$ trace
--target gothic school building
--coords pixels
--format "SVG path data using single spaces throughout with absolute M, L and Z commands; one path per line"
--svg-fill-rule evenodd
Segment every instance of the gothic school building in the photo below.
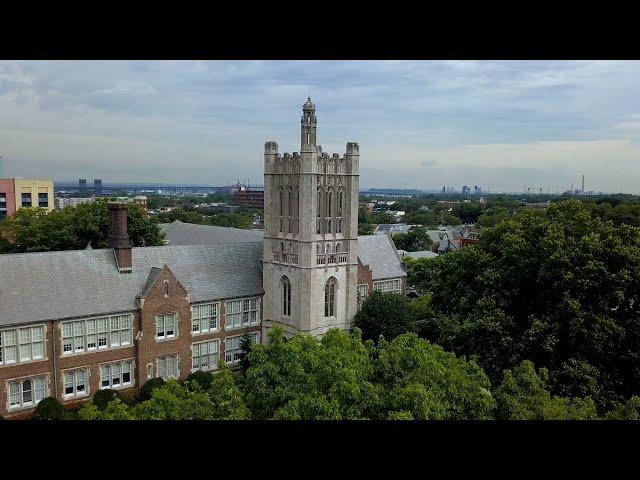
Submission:
M 359 144 L 348 142 L 345 155 L 328 156 L 316 142 L 317 119 L 310 98 L 303 106 L 300 153 L 280 154 L 275 141 L 264 144 L 265 229 L 262 237 L 254 231 L 177 223 L 162 226 L 168 239 L 166 246 L 131 248 L 127 230 L 126 204 L 110 202 L 110 248 L 0 255 L 0 415 L 9 418 L 28 418 L 40 400 L 53 395 L 67 407 L 77 406 L 101 389 L 116 389 L 133 396 L 148 379 L 157 377 L 182 379 L 195 370 L 216 371 L 220 359 L 232 367 L 240 361 L 240 338 L 247 332 L 255 342 L 265 342 L 267 329 L 279 324 L 289 336 L 298 333 L 321 336 L 330 328 L 350 329 L 360 303 L 372 289 L 405 293 L 406 274 L 399 256 L 387 235 L 358 237 Z

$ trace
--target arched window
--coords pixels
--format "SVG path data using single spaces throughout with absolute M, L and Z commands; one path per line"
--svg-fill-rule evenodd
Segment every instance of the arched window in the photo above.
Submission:
M 330 243 L 326 243 L 325 245 L 326 251 L 325 249 L 325 253 L 332 253 L 332 244 Z
M 341 245 L 342 244 L 338 243 L 336 245 L 335 253 L 340 253 L 341 251 Z
M 285 250 L 284 243 L 282 242 L 280 242 L 280 246 L 281 252 L 285 252 Z
M 318 188 L 317 193 L 317 216 L 320 217 L 321 217 L 322 203 L 322 199 L 321 190 L 322 189 Z
M 290 316 L 291 312 L 291 285 L 289 280 L 287 276 L 283 276 L 281 280 L 283 297 L 282 298 L 282 314 L 285 316 Z
M 337 208 L 338 209 L 337 216 L 342 218 L 343 210 L 344 193 L 341 189 L 338 193 L 338 197 Z
M 324 215 L 328 217 L 332 216 L 333 208 L 332 209 L 333 205 L 332 206 L 333 200 L 333 190 L 329 189 L 327 193 L 327 208 L 326 215 Z
M 279 192 L 279 216 L 284 216 L 284 192 L 282 187 L 280 187 Z
M 164 282 L 164 293 L 165 297 L 169 295 L 169 283 L 166 279 Z
M 325 294 L 324 317 L 334 317 L 336 312 L 335 303 L 336 285 L 337 283 L 334 277 L 331 277 L 328 281 L 325 286 Z

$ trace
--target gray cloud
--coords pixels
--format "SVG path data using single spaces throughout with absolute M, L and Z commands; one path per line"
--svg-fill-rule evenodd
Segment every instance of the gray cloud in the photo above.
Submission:
M 347 141 L 357 141 L 361 144 L 362 186 L 397 184 L 408 187 L 478 184 L 497 190 L 518 190 L 530 182 L 545 188 L 564 190 L 582 173 L 592 179 L 594 189 L 640 191 L 640 171 L 635 166 L 640 153 L 640 98 L 636 94 L 640 78 L 640 62 L 594 61 L 429 61 L 256 61 L 226 62 L 32 61 L 28 62 L 0 62 L 0 154 L 5 156 L 5 171 L 8 175 L 47 177 L 59 179 L 100 176 L 107 180 L 136 180 L 222 183 L 228 178 L 248 178 L 261 183 L 263 143 L 269 138 L 278 141 L 282 151 L 297 151 L 300 108 L 309 91 L 319 111 L 319 142 L 327 152 L 343 152 Z

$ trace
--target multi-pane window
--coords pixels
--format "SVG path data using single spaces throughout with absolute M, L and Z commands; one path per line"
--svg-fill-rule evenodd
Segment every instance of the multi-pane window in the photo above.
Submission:
M 45 325 L 40 326 L 19 328 L 1 331 L 0 334 L 0 365 L 43 359 L 45 352 Z
M 225 339 L 225 363 L 230 365 L 240 362 L 242 355 L 242 336 L 237 336 L 233 337 L 229 337 Z M 259 343 L 259 333 L 256 332 L 248 334 L 248 335 L 252 343 Z
M 15 409 L 32 407 L 37 405 L 41 400 L 47 396 L 47 384 L 45 376 L 38 376 L 29 378 L 16 380 L 8 382 L 9 409 Z
M 225 303 L 226 317 L 225 328 L 228 329 L 238 328 L 258 324 L 260 320 L 259 309 L 259 298 L 251 298 L 242 300 L 228 301 Z
M 389 280 L 385 281 L 374 282 L 373 286 L 374 290 L 384 292 L 391 292 L 400 293 L 401 289 L 401 282 L 398 278 L 393 280 Z
M 209 341 L 192 344 L 192 370 L 209 370 L 217 368 L 219 357 L 219 340 Z
M 361 306 L 368 294 L 368 286 L 367 284 L 357 285 L 357 307 L 359 311 L 361 307 Z
M 171 378 L 178 379 L 177 358 L 177 354 L 172 354 L 156 358 L 156 376 L 164 379 Z
M 194 305 L 192 309 L 192 333 L 197 334 L 212 332 L 218 331 L 219 303 L 211 303 L 213 304 Z
M 132 314 L 125 314 L 121 315 L 115 315 L 108 317 L 66 322 L 62 322 L 62 353 L 67 354 L 89 352 L 101 349 L 113 348 L 123 346 L 131 345 L 132 339 Z
M 325 286 L 325 292 L 324 317 L 331 317 L 335 316 L 336 309 L 335 305 L 336 281 L 333 277 L 328 280 Z
M 132 377 L 133 379 L 133 359 L 120 362 L 116 362 L 100 366 L 101 384 L 101 389 L 115 389 L 132 386 L 133 384 Z
M 64 394 L 65 398 L 84 396 L 88 394 L 88 368 L 80 368 L 82 369 L 71 370 L 63 372 L 64 390 Z
M 27 207 L 27 208 L 32 206 L 32 200 L 31 193 L 22 193 L 21 197 L 21 201 L 22 207 Z
M 45 193 L 38 193 L 38 201 L 39 207 L 43 208 L 47 208 L 49 206 L 48 199 L 48 195 L 45 191 Z
M 156 339 L 170 339 L 175 338 L 176 334 L 177 313 L 169 313 L 171 314 L 156 315 Z

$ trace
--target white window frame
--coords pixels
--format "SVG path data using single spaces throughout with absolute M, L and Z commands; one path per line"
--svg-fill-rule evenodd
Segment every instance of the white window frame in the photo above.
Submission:
M 61 356 L 91 353 L 99 351 L 133 346 L 132 334 L 133 324 L 133 313 L 121 313 L 107 316 L 92 317 L 79 320 L 65 321 L 60 323 Z
M 389 279 L 387 280 L 382 280 L 373 282 L 373 290 L 375 291 L 388 292 L 401 293 L 402 284 L 401 279 Z
M 220 313 L 220 302 L 193 305 L 191 308 L 192 316 L 192 326 L 191 330 L 192 336 L 218 332 L 219 331 Z M 208 314 L 209 315 L 203 315 L 203 310 Z M 216 325 L 212 328 L 212 321 Z M 203 329 L 203 323 L 207 327 Z
M 71 369 L 62 371 L 63 398 L 66 400 L 76 398 L 85 397 L 89 395 L 90 391 L 90 384 L 89 380 L 90 374 L 90 368 L 88 366 Z M 77 388 L 80 383 L 78 380 L 80 372 L 84 372 L 84 391 L 78 392 Z M 71 393 L 67 393 L 66 391 L 68 383 L 67 380 L 67 375 L 72 375 L 71 383 L 74 391 Z
M 170 378 L 177 379 L 179 378 L 180 371 L 179 370 L 179 357 L 177 353 L 173 353 L 171 354 L 162 355 L 156 357 L 155 363 L 156 371 L 156 378 L 160 377 L 166 380 Z M 171 375 L 167 375 L 161 376 L 160 368 L 161 362 L 165 362 L 164 366 L 165 374 L 167 373 L 167 369 L 168 365 L 167 360 L 169 358 L 175 358 L 175 376 Z
M 192 367 L 191 371 L 194 372 L 198 370 L 206 371 L 217 370 L 220 357 L 220 339 L 215 339 L 194 343 L 193 343 L 191 347 Z M 203 368 L 201 359 L 204 357 L 208 357 L 208 366 L 204 367 Z M 215 352 L 212 352 L 212 347 L 215 347 Z M 206 345 L 206 351 L 204 354 L 205 347 Z
M 11 365 L 46 360 L 46 340 L 47 328 L 46 324 L 39 324 L 37 325 L 4 329 L 0 331 L 0 366 L 7 365 Z M 38 345 L 41 350 L 38 356 L 34 355 L 34 345 Z M 23 354 L 29 353 L 27 357 L 23 359 Z M 8 352 L 13 352 L 9 356 Z
M 364 301 L 368 296 L 368 284 L 360 284 L 358 285 L 357 286 L 357 300 L 358 306 L 357 304 L 358 311 L 360 310 L 361 306 Z
M 255 326 L 260 324 L 260 310 L 261 308 L 260 297 L 248 297 L 239 299 L 229 300 L 225 301 L 225 330 L 232 330 L 250 326 Z M 251 308 L 251 302 L 255 302 L 255 308 Z M 255 319 L 251 318 L 254 311 L 255 313 Z
M 133 358 L 128 359 L 115 362 L 103 363 L 99 365 L 100 381 L 100 390 L 109 389 L 120 389 L 133 387 L 135 384 L 135 363 Z M 114 376 L 114 372 L 116 368 L 119 368 L 120 374 L 120 383 L 116 385 L 113 384 Z M 129 381 L 125 383 L 124 379 L 125 367 L 129 369 Z M 108 384 L 104 385 L 105 380 L 107 380 Z
M 225 365 L 235 365 L 240 362 L 241 344 L 241 340 L 243 335 L 225 337 Z M 260 332 L 251 332 L 247 334 L 254 339 L 251 341 L 254 343 L 260 343 Z M 233 348 L 229 348 L 229 342 L 232 342 L 231 347 Z
M 49 396 L 49 387 L 48 374 L 44 374 L 11 379 L 6 381 L 7 402 L 6 407 L 8 411 L 14 411 L 36 407 L 35 406 L 43 399 Z M 31 400 L 26 402 L 24 400 L 24 392 L 23 387 L 25 381 L 31 381 Z M 42 381 L 42 386 L 40 398 L 36 400 L 36 392 L 41 389 L 36 389 L 36 381 Z M 11 405 L 12 401 L 12 395 L 19 395 L 19 403 L 15 405 Z M 13 386 L 17 387 L 17 392 L 12 388 Z
M 159 314 L 155 316 L 155 320 L 156 330 L 155 337 L 156 341 L 172 340 L 178 337 L 178 324 L 179 318 L 177 312 L 172 312 L 164 314 Z M 167 319 L 173 319 L 173 333 L 169 335 L 167 333 Z M 159 335 L 159 332 L 162 332 L 162 335 Z

